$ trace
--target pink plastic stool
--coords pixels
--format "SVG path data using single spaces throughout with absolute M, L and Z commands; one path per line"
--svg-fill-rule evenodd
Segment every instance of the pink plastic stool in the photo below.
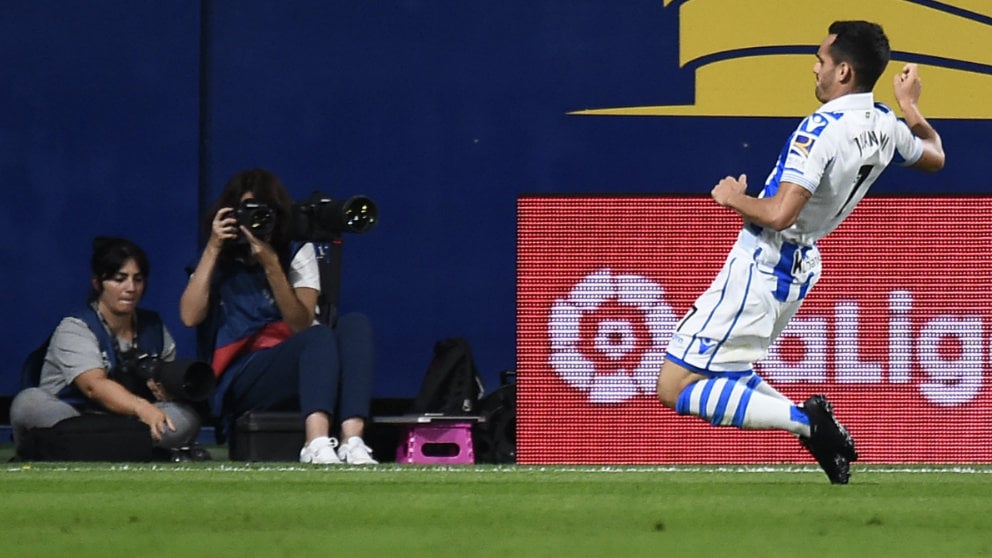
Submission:
M 402 427 L 402 437 L 397 449 L 396 462 L 411 464 L 475 464 L 472 438 L 472 427 L 479 417 L 449 417 L 426 415 L 415 416 L 389 417 L 384 420 L 376 419 L 380 422 L 390 422 L 398 424 Z

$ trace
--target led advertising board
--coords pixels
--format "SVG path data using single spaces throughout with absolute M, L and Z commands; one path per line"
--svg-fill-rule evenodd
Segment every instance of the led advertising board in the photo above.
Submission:
M 671 330 L 716 275 L 740 227 L 740 217 L 703 197 L 609 196 L 534 196 L 518 198 L 518 385 L 517 434 L 519 464 L 586 463 L 804 463 L 812 461 L 791 434 L 777 431 L 751 431 L 714 427 L 697 418 L 678 416 L 655 399 L 655 381 Z M 867 198 L 841 227 L 819 243 L 823 259 L 823 276 L 794 319 L 754 370 L 797 403 L 814 393 L 825 393 L 835 404 L 835 413 L 854 435 L 863 463 L 963 463 L 992 461 L 992 394 L 989 387 L 992 347 L 992 197 L 877 198 Z

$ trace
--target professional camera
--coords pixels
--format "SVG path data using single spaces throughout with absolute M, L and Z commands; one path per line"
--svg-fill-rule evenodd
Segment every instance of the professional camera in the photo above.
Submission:
M 267 242 L 270 240 L 276 224 L 276 213 L 272 208 L 265 204 L 252 199 L 244 199 L 235 210 L 235 217 L 240 225 L 246 227 L 255 237 Z M 239 242 L 246 242 L 245 238 L 239 232 Z
M 307 200 L 292 204 L 292 218 L 291 237 L 295 240 L 327 242 L 340 238 L 341 233 L 346 232 L 359 234 L 369 231 L 378 222 L 378 211 L 376 205 L 370 198 L 360 195 L 353 196 L 343 201 L 337 200 L 321 192 L 314 192 Z
M 150 379 L 160 383 L 170 396 L 177 399 L 195 402 L 205 400 L 213 390 L 215 381 L 213 370 L 206 362 L 180 359 L 172 361 L 164 361 L 157 355 L 150 355 L 135 348 L 120 355 L 120 361 L 110 375 L 111 379 L 117 381 L 134 393 L 139 394 L 147 393 L 146 381 Z

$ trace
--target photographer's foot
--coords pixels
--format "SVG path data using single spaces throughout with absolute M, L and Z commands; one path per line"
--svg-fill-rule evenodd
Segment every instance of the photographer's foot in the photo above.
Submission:
M 360 437 L 352 436 L 338 450 L 338 457 L 346 464 L 356 465 L 379 464 L 376 460 L 372 458 L 371 453 L 372 449 L 365 445 L 363 440 Z
M 329 464 L 341 464 L 342 462 L 335 450 L 338 444 L 336 438 L 324 437 L 318 437 L 311 441 L 300 450 L 300 463 Z

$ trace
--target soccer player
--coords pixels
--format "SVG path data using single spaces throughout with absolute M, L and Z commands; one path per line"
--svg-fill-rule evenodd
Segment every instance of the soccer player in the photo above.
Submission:
M 661 402 L 681 414 L 694 415 L 717 425 L 751 429 L 779 429 L 794 433 L 823 469 L 832 483 L 846 484 L 850 476 L 849 462 L 858 459 L 852 437 L 833 415 L 832 404 L 822 395 L 814 395 L 798 406 L 759 377 L 752 369 L 790 320 L 821 275 L 821 263 L 816 241 L 830 233 L 848 216 L 890 162 L 931 172 L 942 169 L 945 158 L 940 137 L 917 107 L 922 85 L 915 64 L 907 64 L 894 79 L 895 96 L 904 119 L 900 121 L 890 108 L 874 101 L 872 89 L 890 59 L 889 41 L 879 25 L 863 21 L 834 21 L 817 52 L 814 67 L 816 98 L 824 105 L 801 122 L 787 141 L 758 198 L 746 195 L 746 176 L 722 178 L 710 191 L 715 202 L 740 214 L 744 223 L 721 271 L 674 330 L 658 380 L 657 393 Z

